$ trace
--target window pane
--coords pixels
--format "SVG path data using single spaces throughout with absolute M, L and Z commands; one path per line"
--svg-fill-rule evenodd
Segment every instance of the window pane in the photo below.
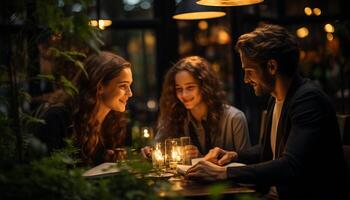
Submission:
M 332 21 L 325 23 L 308 23 L 301 25 L 293 25 L 288 27 L 298 38 L 301 45 L 300 66 L 300 71 L 302 75 L 313 80 L 320 85 L 323 89 L 331 98 L 338 112 L 349 112 L 350 107 L 349 101 L 350 97 L 349 93 L 350 89 L 350 74 L 349 65 L 345 58 L 349 57 L 347 49 L 349 44 L 348 40 L 346 37 L 345 24 L 339 22 Z
M 103 41 L 105 41 L 105 46 L 102 48 L 113 51 L 130 61 L 132 65 L 133 75 L 133 84 L 132 86 L 134 99 L 139 97 L 147 101 L 157 96 L 157 90 L 156 63 L 156 43 L 155 32 L 152 30 L 112 30 L 108 29 L 103 32 Z
M 207 59 L 211 64 L 213 69 L 219 76 L 222 81 L 225 85 L 225 90 L 228 94 L 227 96 L 229 100 L 233 101 L 233 79 L 232 56 L 233 49 L 232 48 L 232 44 L 231 31 L 229 27 L 227 18 L 222 18 L 218 19 L 194 21 L 178 21 L 179 35 L 179 53 L 180 57 L 195 55 L 201 56 Z
M 153 0 L 100 0 L 100 18 L 103 19 L 119 20 L 132 19 L 152 19 L 153 17 Z M 90 13 L 91 18 L 96 18 L 97 16 L 96 10 L 97 4 L 96 6 L 97 1 L 95 0 L 94 5 L 90 11 L 91 15 Z
M 292 1 L 285 1 L 285 4 L 286 16 L 306 16 L 304 15 L 310 16 L 331 15 L 335 15 L 340 14 L 341 9 L 340 8 L 341 5 L 339 0 L 316 1 L 314 1 L 294 0 Z

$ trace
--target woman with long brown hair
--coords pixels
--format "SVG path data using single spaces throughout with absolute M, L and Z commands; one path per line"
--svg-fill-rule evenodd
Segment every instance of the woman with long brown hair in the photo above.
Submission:
M 158 132 L 155 140 L 163 141 L 166 138 L 171 137 L 190 136 L 192 143 L 196 148 L 192 149 L 191 155 L 195 156 L 199 154 L 205 155 L 212 147 L 220 147 L 227 150 L 233 149 L 240 150 L 250 146 L 250 142 L 246 118 L 242 111 L 225 103 L 225 93 L 222 88 L 222 84 L 215 74 L 210 68 L 208 61 L 203 58 L 196 56 L 192 56 L 181 59 L 166 74 L 160 101 L 160 113 L 158 121 Z M 146 157 L 150 154 L 149 148 L 144 148 L 142 152 Z
M 60 148 L 63 137 L 69 137 L 73 138 L 75 143 L 80 150 L 83 163 L 95 165 L 105 161 L 109 161 L 113 156 L 113 149 L 119 146 L 123 146 L 125 141 L 126 119 L 123 112 L 125 111 L 128 98 L 132 96 L 130 87 L 132 80 L 131 64 L 121 57 L 109 52 L 99 52 L 101 53 L 92 55 L 86 59 L 84 66 L 87 74 L 81 73 L 78 78 L 77 83 L 79 92 L 76 96 L 65 101 L 64 106 L 54 106 L 48 110 L 45 115 L 46 124 L 41 130 L 41 139 L 48 144 L 49 149 Z

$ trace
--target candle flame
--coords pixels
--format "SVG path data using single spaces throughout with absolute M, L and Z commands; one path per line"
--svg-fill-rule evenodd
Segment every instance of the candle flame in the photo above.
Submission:
M 162 153 L 159 149 L 156 149 L 154 153 L 155 159 L 159 161 L 162 160 L 164 160 Z
M 174 146 L 171 153 L 171 156 L 173 161 L 177 161 L 177 162 L 181 161 L 181 154 L 180 147 L 175 148 Z

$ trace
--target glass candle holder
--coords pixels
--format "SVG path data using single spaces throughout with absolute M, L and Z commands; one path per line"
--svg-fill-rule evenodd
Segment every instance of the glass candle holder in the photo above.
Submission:
M 165 165 L 164 166 L 165 158 L 165 157 L 163 153 L 161 143 L 156 143 L 156 144 L 153 151 L 152 152 L 152 163 L 154 168 L 158 169 L 162 169 Z
M 176 168 L 176 166 L 177 164 L 182 162 L 182 151 L 179 138 L 174 138 L 172 139 L 166 139 L 165 142 L 165 158 L 167 166 L 168 166 L 172 169 Z

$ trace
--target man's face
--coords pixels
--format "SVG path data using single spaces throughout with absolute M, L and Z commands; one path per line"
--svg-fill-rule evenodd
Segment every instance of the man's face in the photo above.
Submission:
M 268 71 L 267 69 L 263 70 L 259 63 L 253 61 L 245 56 L 240 52 L 240 56 L 242 65 L 242 69 L 244 70 L 244 81 L 246 84 L 250 84 L 253 88 L 256 96 L 260 96 L 265 94 L 269 94 L 273 91 L 274 85 L 275 76 L 271 75 Z

